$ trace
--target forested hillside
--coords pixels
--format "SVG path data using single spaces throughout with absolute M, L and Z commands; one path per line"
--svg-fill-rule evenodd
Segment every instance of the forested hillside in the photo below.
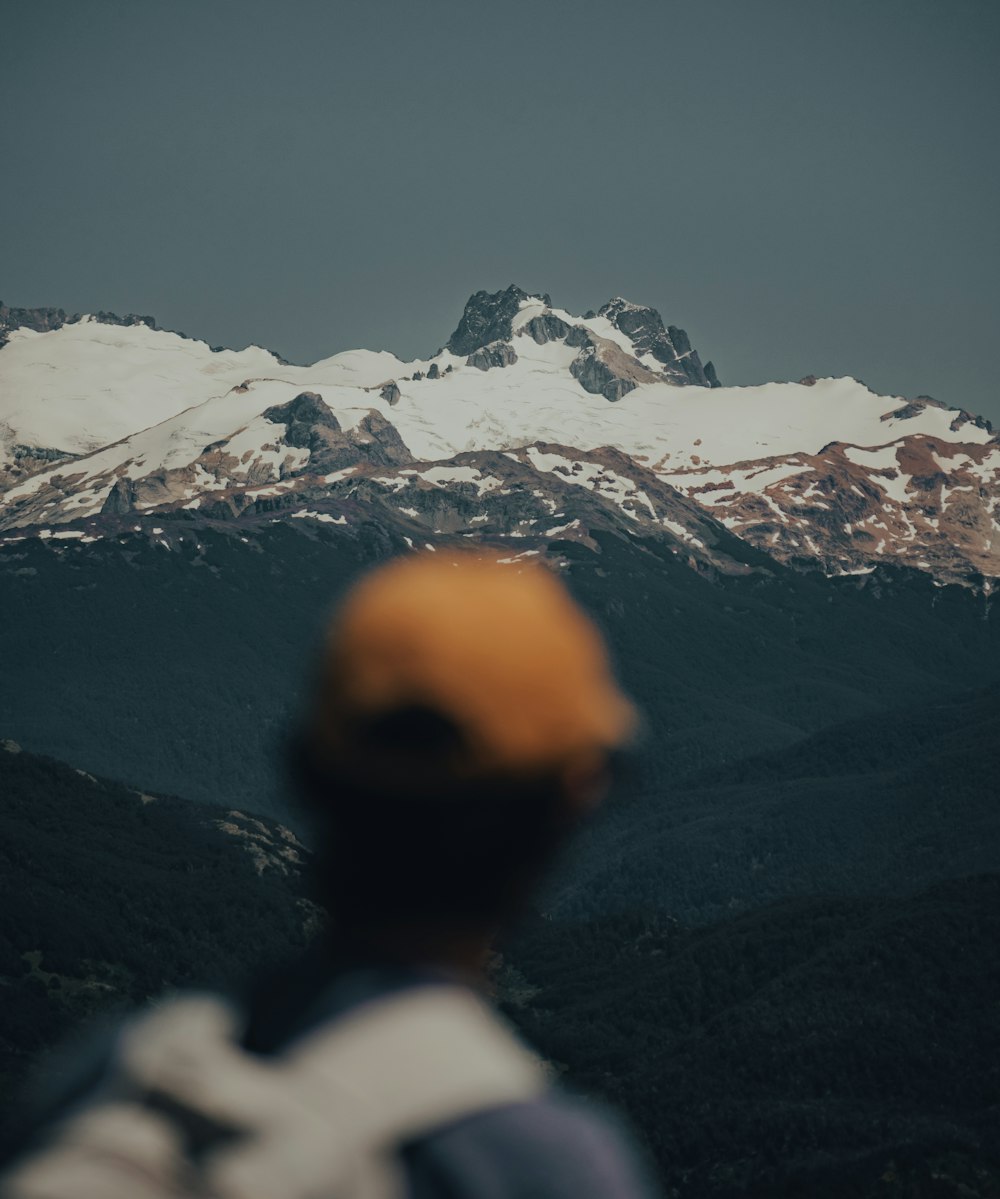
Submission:
M 497 991 L 509 1015 L 554 1063 L 568 1086 L 625 1108 L 677 1199 L 710 1196 L 993 1196 L 1000 1182 L 995 1150 L 1000 1091 L 1000 873 L 950 880 L 920 893 L 894 898 L 800 897 L 692 927 L 666 916 L 663 903 L 639 905 L 584 920 L 535 916 L 501 946 Z M 103 1012 L 121 1010 L 178 985 L 241 984 L 263 967 L 303 950 L 321 927 L 322 915 L 309 901 L 309 855 L 286 829 L 236 811 L 146 794 L 19 750 L 7 741 L 0 768 L 0 1102 L 7 1120 L 30 1063 Z
M 657 911 L 689 923 L 701 923 L 798 895 L 897 895 L 911 893 L 942 879 L 1000 870 L 1000 814 L 996 781 L 1000 773 L 1000 685 L 969 692 L 935 693 L 920 701 L 843 722 L 783 749 L 748 757 L 657 790 L 634 783 L 588 832 L 552 892 L 548 910 L 564 917 L 599 917 L 611 912 Z
M 101 774 L 211 802 L 226 803 L 287 817 L 273 766 L 331 606 L 351 578 L 398 546 L 375 522 L 346 533 L 321 527 L 308 533 L 281 523 L 259 527 L 249 536 L 221 523 L 169 551 L 145 535 L 94 545 L 26 541 L 0 548 L 0 589 L 8 624 L 0 686 L 0 728 L 26 746 Z M 745 578 L 705 578 L 654 544 L 599 535 L 596 552 L 571 542 L 556 543 L 565 578 L 608 633 L 624 682 L 646 712 L 643 787 L 654 800 L 687 777 L 762 751 L 785 747 L 822 728 L 907 702 L 993 682 L 1000 676 L 1000 622 L 984 619 L 985 601 L 964 588 L 938 586 L 907 571 L 836 580 L 799 575 L 771 562 L 766 573 Z
M 645 543 L 600 536 L 595 550 L 559 542 L 563 577 L 608 633 L 624 683 L 643 708 L 646 725 L 619 790 L 583 834 L 540 901 L 541 918 L 505 948 L 500 983 L 514 1017 L 578 1088 L 625 1105 L 677 1196 L 990 1196 L 1000 1192 L 990 1138 L 1000 1109 L 997 933 L 1000 820 L 996 804 L 1000 630 L 983 597 L 901 571 L 833 581 L 773 567 L 745 578 L 706 577 Z M 192 982 L 243 979 L 258 966 L 303 948 L 319 925 L 301 869 L 308 853 L 260 811 L 294 819 L 281 788 L 279 759 L 331 603 L 358 572 L 398 546 L 375 525 L 342 533 L 274 525 L 253 532 L 204 528 L 190 548 L 167 550 L 143 536 L 95 546 L 20 542 L 0 552 L 6 631 L 0 688 L 0 732 L 26 747 L 0 756 L 0 1094 L 9 1100 L 33 1057 L 95 1014 Z M 78 770 L 27 751 L 56 753 Z
M 804 1199 L 997 1196 L 1000 1183 L 1000 873 L 951 881 L 904 900 L 798 898 L 692 931 L 661 917 L 636 914 L 582 923 L 538 919 L 506 948 L 507 1013 L 563 1071 L 565 1082 L 625 1109 L 652 1151 L 671 1195 L 681 1197 L 800 1196 Z
M 301 873 L 309 855 L 285 829 L 233 812 L 168 797 L 148 795 L 20 750 L 8 740 L 0 752 L 0 1045 L 0 1105 L 6 1106 L 36 1054 L 60 1041 L 96 1013 L 134 1005 L 169 988 L 206 984 L 238 984 L 266 965 L 301 950 L 318 928 L 318 910 L 305 901 Z

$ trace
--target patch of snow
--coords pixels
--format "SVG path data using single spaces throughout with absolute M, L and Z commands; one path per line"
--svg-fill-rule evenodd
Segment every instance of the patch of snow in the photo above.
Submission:
M 290 514 L 292 518 L 307 518 L 319 521 L 319 522 L 340 525 L 346 525 L 348 522 L 346 516 L 342 515 L 336 518 L 329 514 L 306 510 L 300 510 Z
M 418 473 L 424 480 L 438 486 L 459 483 L 471 483 L 475 484 L 480 495 L 496 490 L 502 486 L 501 481 L 491 476 L 483 477 L 475 467 L 457 466 L 436 466 Z

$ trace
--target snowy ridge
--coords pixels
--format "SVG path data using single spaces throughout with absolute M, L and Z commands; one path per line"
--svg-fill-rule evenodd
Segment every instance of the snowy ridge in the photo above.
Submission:
M 657 313 L 618 299 L 581 318 L 515 288 L 473 297 L 449 346 L 431 358 L 405 363 L 387 352 L 349 351 L 305 367 L 286 365 L 265 350 L 224 351 L 143 325 L 119 327 L 85 320 L 46 333 L 17 328 L 0 354 L 0 533 L 27 532 L 72 524 L 97 537 L 101 519 L 177 511 L 232 518 L 290 506 L 299 494 L 332 523 L 341 514 L 314 504 L 356 495 L 358 479 L 399 499 L 398 519 L 412 521 L 404 495 L 412 479 L 487 504 L 501 490 L 455 459 L 470 454 L 512 453 L 546 494 L 560 473 L 595 498 L 625 523 L 690 546 L 705 539 L 663 512 L 636 479 L 652 480 L 658 495 L 686 496 L 709 518 L 779 560 L 838 573 L 863 569 L 892 557 L 944 579 L 1000 575 L 1000 450 L 989 424 L 931 401 L 879 396 L 852 378 L 721 388 L 680 329 L 664 326 Z M 554 466 L 540 445 L 557 445 L 570 467 Z

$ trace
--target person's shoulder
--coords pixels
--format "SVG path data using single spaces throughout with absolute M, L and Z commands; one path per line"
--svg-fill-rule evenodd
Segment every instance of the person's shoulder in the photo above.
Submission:
M 587 1104 L 554 1090 L 539 1098 L 473 1114 L 406 1146 L 404 1153 L 413 1199 L 514 1199 L 652 1199 L 657 1193 L 645 1161 L 622 1123 L 602 1108 Z

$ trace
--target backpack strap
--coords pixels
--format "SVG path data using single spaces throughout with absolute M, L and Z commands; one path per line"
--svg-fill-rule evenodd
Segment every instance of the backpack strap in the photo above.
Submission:
M 126 1028 L 121 1039 L 118 1067 L 103 1098 L 69 1120 L 50 1147 L 33 1157 L 0 1192 L 2 1199 L 161 1199 L 207 1195 L 217 1199 L 327 1199 L 332 1195 L 379 1199 L 401 1193 L 397 1151 L 402 1144 L 471 1113 L 531 1098 L 546 1088 L 541 1064 L 510 1034 L 484 1002 L 463 987 L 434 985 L 415 988 L 368 1003 L 300 1039 L 279 1058 L 258 1058 L 239 1047 L 237 1011 L 213 996 L 174 1000 Z M 191 1128 L 212 1130 L 204 1145 L 192 1159 Z
M 455 986 L 422 986 L 365 1005 L 298 1041 L 278 1063 L 287 1107 L 254 1144 L 221 1149 L 206 1171 L 217 1193 L 229 1199 L 270 1199 L 276 1194 L 329 1195 L 338 1183 L 350 1195 L 393 1194 L 397 1150 L 402 1144 L 472 1113 L 535 1097 L 547 1087 L 540 1062 L 515 1039 L 484 1002 L 467 989 Z

